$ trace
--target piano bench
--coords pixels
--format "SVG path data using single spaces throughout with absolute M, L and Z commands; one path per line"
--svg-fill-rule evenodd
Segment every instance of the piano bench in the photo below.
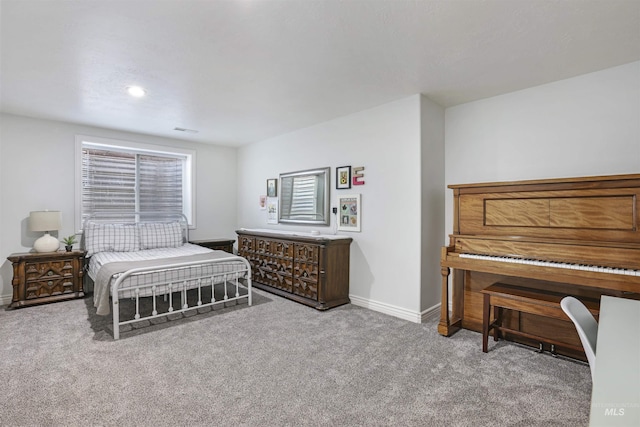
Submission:
M 485 354 L 488 350 L 488 337 L 491 330 L 493 330 L 494 341 L 498 341 L 499 333 L 506 332 L 524 337 L 538 340 L 540 342 L 566 347 L 578 351 L 583 351 L 582 346 L 577 346 L 528 333 L 508 328 L 502 326 L 502 315 L 503 309 L 507 309 L 567 321 L 571 321 L 561 309 L 560 302 L 567 294 L 500 283 L 496 283 L 482 290 L 484 300 L 483 311 L 483 324 L 482 329 L 483 339 L 482 349 Z M 596 317 L 599 311 L 599 302 L 592 299 L 579 298 Z M 491 321 L 491 310 L 494 306 L 495 319 Z

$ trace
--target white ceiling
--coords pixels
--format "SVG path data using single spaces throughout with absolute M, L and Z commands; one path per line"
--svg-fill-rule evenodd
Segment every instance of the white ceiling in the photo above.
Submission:
M 131 0 L 127 1 L 49 0 L 1 0 L 1 66 L 0 107 L 3 112 L 217 144 L 240 145 L 265 139 L 420 93 L 446 107 L 640 60 L 640 0 L 449 0 L 350 0 L 260 0 Z M 145 98 L 135 99 L 126 94 L 125 86 L 139 84 L 149 92 Z M 197 135 L 176 132 L 174 126 L 198 130 Z

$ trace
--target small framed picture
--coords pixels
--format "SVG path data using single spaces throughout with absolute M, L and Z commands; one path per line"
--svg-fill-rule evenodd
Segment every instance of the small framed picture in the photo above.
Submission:
M 336 189 L 351 189 L 351 166 L 342 166 L 336 168 Z
M 361 194 L 352 194 L 350 195 L 340 195 L 338 198 L 338 220 L 337 229 L 344 231 L 361 232 Z
M 267 197 L 266 206 L 267 204 L 267 224 L 278 224 L 278 198 L 274 197 Z
M 277 179 L 267 179 L 267 197 L 276 197 L 277 195 Z

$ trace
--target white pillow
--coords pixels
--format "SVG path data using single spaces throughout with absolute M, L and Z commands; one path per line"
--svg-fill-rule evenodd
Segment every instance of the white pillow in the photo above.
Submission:
M 143 223 L 139 224 L 140 241 L 141 249 L 148 249 L 174 247 L 178 247 L 183 245 L 183 237 L 182 228 L 179 222 L 174 222 L 170 223 Z
M 135 225 L 113 224 L 106 224 L 88 223 L 85 228 L 85 248 L 87 252 L 87 256 L 100 252 L 124 252 L 140 250 L 140 240 L 138 230 Z

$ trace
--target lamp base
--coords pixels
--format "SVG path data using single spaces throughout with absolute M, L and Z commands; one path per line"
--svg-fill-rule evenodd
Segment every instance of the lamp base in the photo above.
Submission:
M 49 233 L 47 233 L 35 241 L 33 248 L 35 251 L 40 253 L 45 252 L 54 252 L 58 250 L 60 246 L 60 242 L 56 238 L 52 237 Z

